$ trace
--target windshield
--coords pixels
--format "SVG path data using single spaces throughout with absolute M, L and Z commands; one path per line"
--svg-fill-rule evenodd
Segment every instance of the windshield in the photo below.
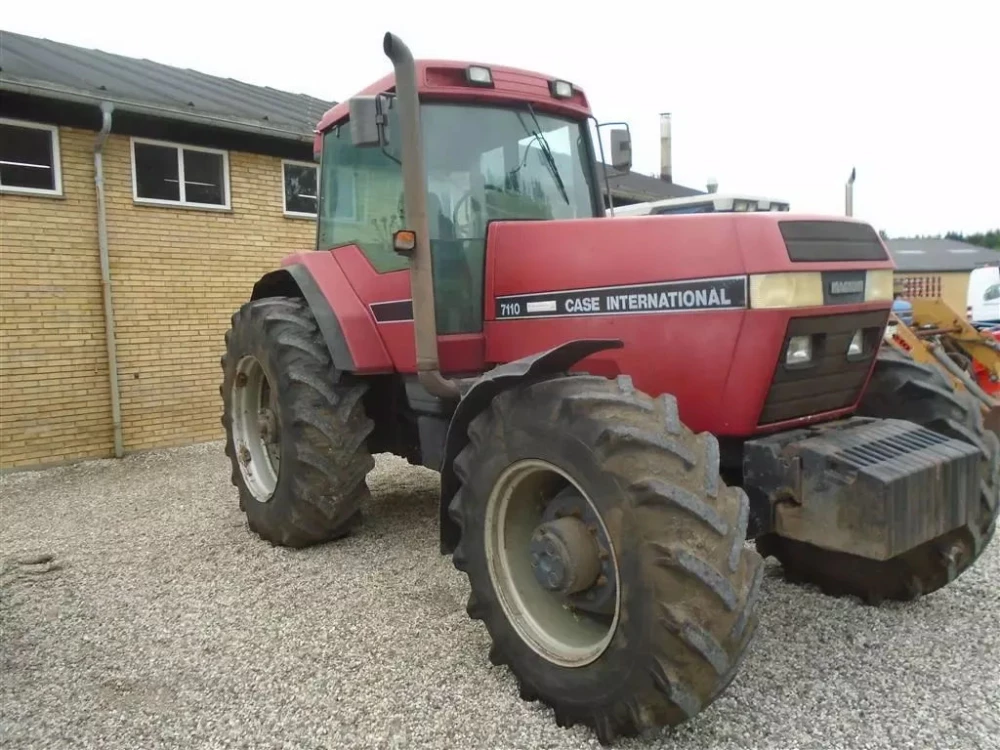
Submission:
M 454 224 L 453 231 L 457 237 L 484 237 L 487 221 L 500 219 L 569 219 L 595 216 L 595 197 L 585 130 L 581 123 L 535 111 L 529 106 L 510 108 L 426 103 L 422 108 L 422 122 L 431 216 L 436 211 Z M 441 237 L 445 234 L 446 227 L 439 227 Z

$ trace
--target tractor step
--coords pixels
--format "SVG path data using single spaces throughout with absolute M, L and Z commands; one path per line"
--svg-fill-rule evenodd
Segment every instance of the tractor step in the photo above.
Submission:
M 747 441 L 744 452 L 744 480 L 746 490 L 759 509 L 770 508 L 770 530 L 776 534 L 827 549 L 884 561 L 968 523 L 979 497 L 979 448 L 906 421 L 854 418 Z

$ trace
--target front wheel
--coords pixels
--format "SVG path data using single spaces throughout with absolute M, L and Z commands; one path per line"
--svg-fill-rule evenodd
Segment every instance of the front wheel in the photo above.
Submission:
M 454 462 L 461 485 L 448 509 L 462 532 L 452 560 L 470 581 L 469 616 L 484 622 L 492 639 L 491 662 L 508 666 L 517 678 L 523 699 L 539 699 L 553 707 L 559 725 L 586 724 L 595 729 L 602 743 L 658 725 L 682 723 L 709 705 L 733 679 L 757 626 L 755 607 L 762 571 L 761 559 L 745 542 L 749 503 L 743 491 L 725 486 L 719 479 L 718 445 L 713 435 L 694 435 L 681 424 L 673 397 L 651 398 L 634 390 L 628 377 L 564 376 L 503 392 L 469 426 L 470 442 Z

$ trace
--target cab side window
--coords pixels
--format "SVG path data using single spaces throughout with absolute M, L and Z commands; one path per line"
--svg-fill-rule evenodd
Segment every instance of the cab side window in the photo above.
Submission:
M 320 250 L 356 243 L 376 270 L 382 273 L 408 268 L 408 261 L 392 249 L 392 234 L 403 226 L 403 186 L 401 166 L 379 148 L 355 147 L 351 141 L 349 124 L 345 123 L 324 134 L 321 165 L 318 244 Z M 395 110 L 390 110 L 390 132 L 395 124 Z
M 1000 284 L 994 284 L 986 288 L 983 297 L 984 301 L 992 301 L 1000 298 Z

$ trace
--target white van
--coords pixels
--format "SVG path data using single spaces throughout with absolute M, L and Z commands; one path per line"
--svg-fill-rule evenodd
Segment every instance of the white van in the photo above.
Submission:
M 1000 265 L 991 265 L 974 268 L 970 275 L 967 296 L 967 315 L 971 323 L 988 324 L 1000 324 Z

